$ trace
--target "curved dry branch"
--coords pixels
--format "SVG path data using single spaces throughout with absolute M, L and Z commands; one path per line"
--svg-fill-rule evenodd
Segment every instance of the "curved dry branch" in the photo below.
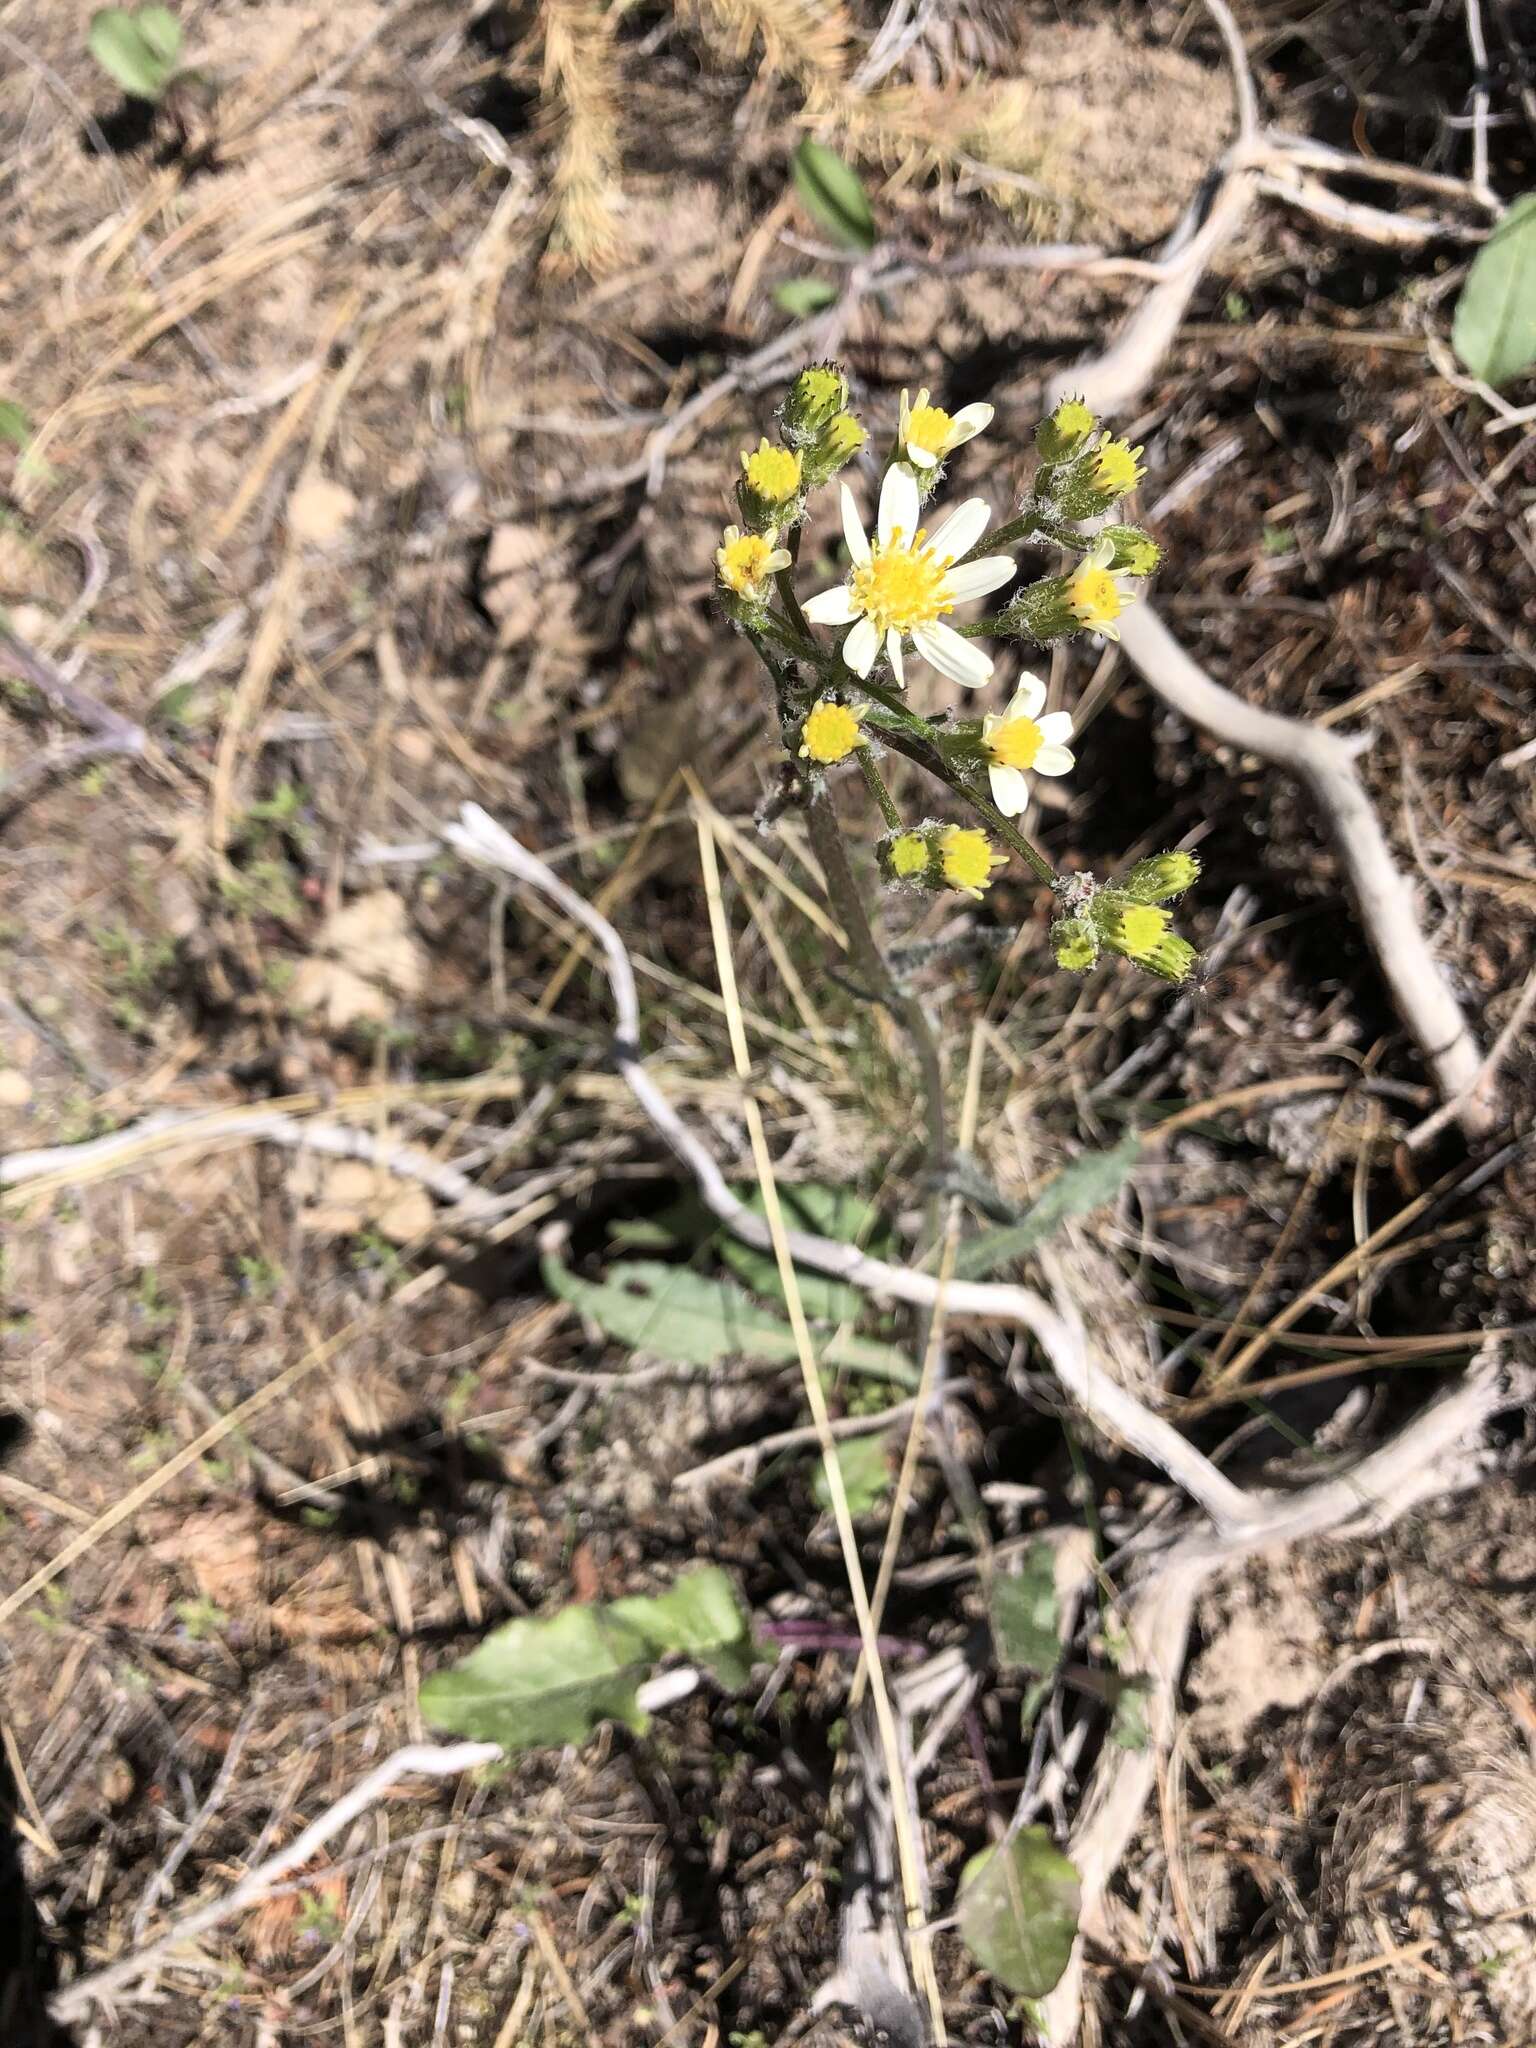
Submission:
M 1354 763 L 1365 742 L 1247 704 L 1208 675 L 1177 641 L 1152 606 L 1143 603 L 1125 614 L 1120 644 L 1156 692 L 1186 719 L 1219 739 L 1292 772 L 1307 784 L 1336 841 L 1355 894 L 1361 919 L 1399 1013 L 1420 1048 L 1443 1097 L 1458 1104 L 1458 1118 L 1469 1135 L 1484 1135 L 1497 1119 L 1496 1079 L 1484 1070 L 1478 1045 L 1420 924 L 1409 883 L 1395 863 L 1380 822 Z

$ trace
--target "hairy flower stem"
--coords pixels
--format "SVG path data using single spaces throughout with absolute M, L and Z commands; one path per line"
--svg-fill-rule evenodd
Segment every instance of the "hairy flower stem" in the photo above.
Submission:
M 891 831 L 901 831 L 903 820 L 877 767 L 867 750 L 861 747 L 857 753 L 858 764 L 867 788 L 880 811 L 886 825 Z
M 932 1174 L 942 1172 L 949 1156 L 942 1067 L 936 1039 L 918 998 L 899 983 L 874 937 L 860 889 L 849 862 L 843 830 L 835 812 L 824 777 L 807 778 L 806 815 L 811 846 L 822 869 L 828 899 L 847 936 L 853 965 L 878 1000 L 893 1014 L 908 1036 L 921 1069 L 927 1130 L 928 1167 Z

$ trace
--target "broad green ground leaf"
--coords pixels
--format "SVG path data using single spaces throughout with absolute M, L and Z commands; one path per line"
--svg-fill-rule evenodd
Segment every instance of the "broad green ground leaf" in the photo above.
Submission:
M 0 400 L 0 439 L 9 442 L 19 448 L 24 448 L 30 439 L 32 432 L 30 417 L 20 405 L 8 400 Z
M 798 144 L 792 159 L 792 172 L 797 192 L 810 215 L 825 231 L 847 248 L 868 251 L 876 239 L 873 215 L 857 172 L 832 150 L 808 137 Z
M 434 1674 L 420 1689 L 421 1712 L 435 1725 L 474 1739 L 497 1742 L 510 1752 L 581 1741 L 603 1720 L 619 1720 L 639 1732 L 648 1722 L 635 1694 L 663 1653 L 679 1651 L 710 1667 L 727 1683 L 743 1683 L 753 1656 L 749 1621 L 727 1576 L 714 1566 L 684 1576 L 664 1595 L 632 1597 L 603 1605 L 565 1607 L 549 1617 L 518 1618 L 492 1631 L 461 1664 Z
M 700 1275 L 690 1267 L 649 1260 L 623 1261 L 611 1266 L 606 1282 L 589 1282 L 574 1274 L 556 1258 L 545 1256 L 541 1271 L 550 1292 L 588 1314 L 610 1337 L 634 1349 L 684 1365 L 707 1367 L 734 1356 L 787 1361 L 798 1357 L 790 1325 L 756 1303 L 732 1278 Z M 820 1364 L 906 1386 L 916 1385 L 917 1369 L 898 1349 L 875 1340 L 850 1336 L 817 1345 Z
M 1140 1141 L 1136 1133 L 1128 1133 L 1112 1148 L 1080 1157 L 1058 1173 L 1020 1223 L 989 1231 L 961 1245 L 955 1264 L 958 1277 L 979 1279 L 1032 1252 L 1070 1219 L 1088 1213 L 1114 1199 L 1139 1157 Z
M 1067 1967 L 1076 1933 L 1080 1900 L 1078 1875 L 1070 1861 L 1055 1848 L 1045 1827 L 1024 1827 L 1001 1848 L 987 1848 L 971 1859 L 962 1876 L 958 1902 L 958 1929 L 967 1947 L 994 1979 L 1015 1994 L 1040 1998 L 1052 1989 Z
M 88 47 L 92 56 L 128 96 L 156 103 L 163 95 L 176 70 L 182 40 L 179 22 L 166 6 L 147 6 L 138 9 L 102 8 L 92 18 L 88 34 Z
M 867 1247 L 876 1239 L 874 1206 L 854 1191 L 815 1183 L 800 1183 L 778 1189 L 785 1227 Z M 796 1268 L 803 1310 L 809 1320 L 834 1323 L 857 1320 L 865 1306 L 863 1295 L 847 1283 L 807 1268 Z M 721 1257 L 736 1276 L 758 1293 L 788 1306 L 775 1255 L 728 1236 L 721 1240 Z M 738 1189 L 753 1214 L 764 1217 L 765 1209 L 760 1188 Z
M 773 297 L 781 309 L 797 318 L 803 318 L 822 310 L 833 303 L 838 296 L 838 287 L 828 280 L 812 276 L 806 276 L 781 282 L 774 288 Z
M 891 1489 L 893 1478 L 883 1432 L 844 1440 L 836 1444 L 836 1456 L 851 1514 L 856 1517 L 871 1511 Z M 824 1461 L 818 1457 L 812 1487 L 813 1498 L 824 1511 L 832 1508 L 832 1497 Z
M 1040 1675 L 1053 1671 L 1060 1659 L 1059 1610 L 1055 1579 L 1055 1556 L 1051 1545 L 1042 1541 L 1031 1544 L 1024 1555 L 1019 1573 L 994 1572 L 989 1585 L 989 1613 L 997 1659 L 1003 1668 L 1021 1668 Z
M 1453 327 L 1453 343 L 1457 356 L 1472 374 L 1497 389 L 1536 366 L 1536 191 L 1514 200 L 1474 260 L 1458 300 Z

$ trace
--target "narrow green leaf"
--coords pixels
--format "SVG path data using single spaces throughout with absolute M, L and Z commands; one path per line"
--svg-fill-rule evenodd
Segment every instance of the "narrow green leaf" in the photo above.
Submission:
M 850 1512 L 855 1517 L 870 1512 L 891 1489 L 893 1480 L 883 1432 L 837 1442 L 836 1455 Z M 818 1458 L 812 1485 L 813 1499 L 822 1510 L 831 1510 L 833 1501 L 824 1458 Z
M 879 1243 L 874 1206 L 852 1190 L 813 1183 L 798 1183 L 779 1188 L 779 1199 L 787 1228 L 876 1249 Z M 803 1310 L 809 1320 L 835 1324 L 858 1319 L 865 1307 L 863 1295 L 847 1283 L 807 1268 L 796 1268 Z M 730 1236 L 721 1239 L 719 1254 L 732 1271 L 756 1292 L 788 1306 L 776 1257 Z M 753 1215 L 766 1216 L 760 1187 L 739 1190 Z
M 678 1651 L 710 1667 L 726 1684 L 744 1683 L 752 1662 L 751 1626 L 729 1578 L 715 1566 L 685 1575 L 663 1595 L 631 1597 L 604 1605 L 565 1607 L 549 1617 L 518 1618 L 494 1630 L 463 1661 L 430 1677 L 420 1690 L 421 1711 L 434 1725 L 515 1751 L 581 1741 L 603 1720 L 618 1720 L 639 1731 L 648 1723 L 635 1694 L 661 1655 Z
M 157 103 L 174 74 L 181 43 L 181 29 L 167 8 L 155 6 L 133 11 L 121 8 L 103 8 L 93 16 L 88 33 L 88 47 L 92 56 L 127 95 Z
M 689 1267 L 644 1259 L 613 1264 L 605 1282 L 589 1282 L 577 1276 L 551 1255 L 544 1257 L 541 1270 L 550 1292 L 588 1314 L 608 1336 L 634 1349 L 683 1365 L 710 1367 L 732 1356 L 789 1361 L 798 1355 L 792 1327 L 755 1303 L 733 1279 L 700 1275 Z M 872 1339 L 850 1336 L 818 1345 L 820 1364 L 905 1386 L 917 1385 L 917 1367 L 896 1348 Z
M 1019 1223 L 983 1233 L 961 1245 L 956 1262 L 957 1276 L 970 1280 L 981 1278 L 1035 1250 L 1069 1219 L 1088 1213 L 1114 1199 L 1140 1155 L 1140 1138 L 1131 1131 L 1109 1149 L 1080 1157 L 1058 1173 Z
M 813 275 L 783 281 L 773 288 L 773 298 L 780 308 L 796 318 L 808 317 L 832 304 L 838 296 L 838 287 L 828 280 Z
M 970 1860 L 962 1876 L 958 1904 L 958 1927 L 962 1938 L 979 1963 L 1004 1987 L 1018 1995 L 1040 1998 L 1052 1989 L 1067 1968 L 1076 1934 L 1080 1901 L 1079 1880 L 1073 1864 L 1055 1848 L 1046 1829 L 1037 1826 L 1022 1829 L 1000 1848 L 987 1848 Z
M 874 218 L 859 175 L 838 154 L 809 137 L 800 142 L 792 157 L 792 177 L 803 204 L 817 224 L 845 247 L 867 252 L 876 240 Z
M 1018 1574 L 993 1573 L 988 1590 L 989 1614 L 998 1664 L 1004 1668 L 1021 1668 L 1037 1674 L 1052 1672 L 1060 1659 L 1059 1612 L 1055 1578 L 1055 1555 L 1051 1545 L 1042 1541 L 1031 1544 L 1025 1553 Z
M 1453 324 L 1453 343 L 1457 356 L 1473 375 L 1497 389 L 1536 366 L 1536 191 L 1516 198 L 1475 258 L 1459 296 Z
M 31 438 L 32 428 L 30 417 L 20 405 L 8 400 L 0 400 L 0 440 L 5 440 L 23 449 Z

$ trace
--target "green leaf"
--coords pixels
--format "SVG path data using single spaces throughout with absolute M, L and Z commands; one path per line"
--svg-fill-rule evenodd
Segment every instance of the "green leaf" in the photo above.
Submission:
M 1117 1680 L 1110 1688 L 1114 1699 L 1113 1713 L 1108 1738 L 1119 1747 L 1131 1751 L 1145 1751 L 1151 1739 L 1146 1707 L 1151 1688 L 1149 1680 L 1142 1676 L 1128 1676 Z
M 1515 199 L 1474 260 L 1460 294 L 1453 323 L 1453 344 L 1457 355 L 1471 374 L 1497 389 L 1536 366 L 1536 191 Z
M 781 309 L 797 318 L 807 317 L 831 305 L 839 295 L 838 287 L 826 279 L 812 275 L 784 281 L 774 287 L 773 298 Z
M 875 1207 L 852 1190 L 813 1183 L 799 1183 L 779 1188 L 779 1199 L 786 1227 L 848 1243 L 871 1247 L 878 1242 Z M 855 1321 L 864 1310 L 864 1297 L 849 1284 L 810 1269 L 796 1268 L 802 1306 L 808 1320 L 838 1323 Z M 720 1256 L 733 1272 L 757 1293 L 788 1305 L 775 1256 L 728 1236 L 721 1241 Z M 765 1207 L 760 1187 L 739 1190 L 750 1212 L 764 1218 Z
M 462 1663 L 434 1674 L 420 1689 L 421 1712 L 435 1725 L 478 1740 L 496 1741 L 510 1752 L 583 1740 L 602 1720 L 618 1720 L 640 1732 L 649 1720 L 635 1694 L 660 1656 L 676 1650 L 709 1667 L 729 1686 L 744 1683 L 753 1660 L 750 1624 L 728 1576 L 716 1566 L 685 1574 L 666 1594 L 627 1598 L 603 1605 L 566 1607 L 549 1616 L 512 1620 L 490 1633 Z
M 1045 1827 L 1024 1827 L 1000 1848 L 987 1848 L 970 1860 L 962 1876 L 958 1902 L 958 1930 L 973 1955 L 999 1983 L 1018 1996 L 1041 1997 L 1051 1990 L 1068 1966 L 1076 1933 L 1080 1899 L 1078 1876 L 1072 1863 L 1055 1848 Z
M 1140 1139 L 1130 1131 L 1110 1149 L 1082 1156 L 1059 1172 L 1019 1223 L 984 1233 L 961 1245 L 956 1261 L 957 1276 L 968 1280 L 981 1278 L 1035 1250 L 1069 1219 L 1088 1213 L 1114 1199 L 1140 1155 Z
M 891 1489 L 893 1481 L 883 1432 L 843 1440 L 836 1445 L 836 1456 L 851 1514 L 856 1517 L 870 1512 Z M 831 1510 L 833 1503 L 824 1458 L 818 1460 L 812 1487 L 813 1498 L 820 1509 Z
M 24 448 L 32 436 L 32 426 L 30 417 L 20 405 L 8 400 L 0 400 L 0 440 L 5 440 L 20 448 Z
M 588 1314 L 608 1336 L 628 1346 L 679 1364 L 708 1368 L 732 1356 L 789 1361 L 799 1355 L 789 1324 L 758 1306 L 733 1279 L 703 1276 L 686 1266 L 648 1260 L 624 1261 L 611 1266 L 606 1282 L 587 1282 L 551 1256 L 544 1257 L 541 1271 L 550 1292 Z M 917 1384 L 917 1369 L 898 1349 L 875 1340 L 850 1335 L 818 1346 L 820 1364 L 911 1387 Z
M 873 215 L 858 174 L 834 151 L 808 137 L 797 146 L 792 158 L 792 175 L 800 198 L 813 219 L 842 246 L 863 251 L 871 250 L 876 239 Z
M 1021 1668 L 1040 1675 L 1053 1671 L 1060 1659 L 1059 1610 L 1055 1579 L 1055 1555 L 1051 1545 L 1042 1541 L 1031 1544 L 1024 1555 L 1019 1574 L 993 1573 L 989 1588 L 989 1613 L 997 1659 L 1003 1668 Z
M 88 33 L 88 47 L 92 56 L 128 96 L 157 103 L 174 75 L 182 41 L 180 26 L 167 7 L 148 5 L 135 11 L 122 8 L 103 8 L 93 16 Z

